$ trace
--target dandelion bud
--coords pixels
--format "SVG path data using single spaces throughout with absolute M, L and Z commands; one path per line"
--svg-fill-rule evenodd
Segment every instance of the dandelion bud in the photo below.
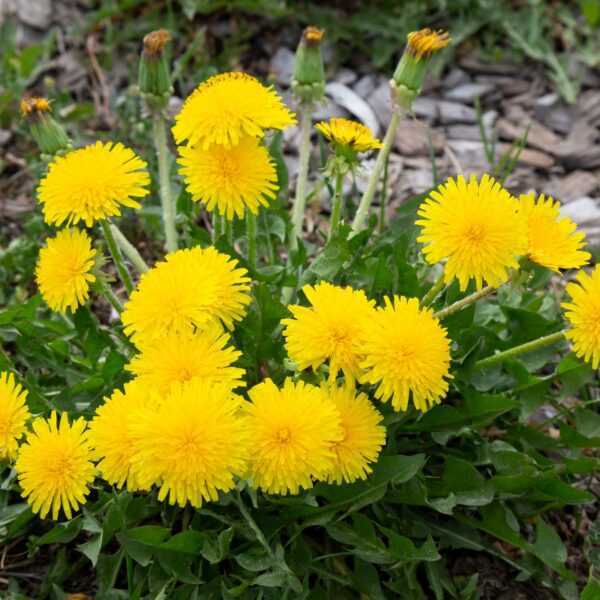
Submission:
M 324 30 L 313 27 L 308 27 L 304 31 L 296 52 L 292 84 L 292 88 L 301 101 L 308 102 L 312 102 L 322 100 L 324 94 L 325 80 L 323 61 L 321 50 L 321 42 L 324 34 Z
M 442 30 L 434 31 L 427 28 L 418 31 L 409 33 L 407 37 L 407 45 L 390 83 L 394 97 L 400 106 L 406 110 L 410 110 L 414 99 L 420 94 L 421 88 L 432 54 L 448 45 L 451 39 L 448 33 Z
M 52 118 L 51 113 L 51 105 L 48 99 L 37 97 L 25 98 L 21 101 L 21 112 L 29 126 L 31 134 L 43 154 L 52 155 L 56 154 L 69 147 L 69 140 L 67 134 L 59 123 Z
M 139 88 L 145 102 L 150 109 L 159 109 L 165 107 L 172 92 L 171 80 L 167 61 L 164 50 L 170 39 L 168 31 L 164 29 L 159 29 L 146 35 L 143 39 L 143 49 L 141 57 L 139 73 Z

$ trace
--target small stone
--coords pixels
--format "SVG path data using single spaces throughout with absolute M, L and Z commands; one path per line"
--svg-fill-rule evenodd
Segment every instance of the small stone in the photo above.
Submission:
M 12 136 L 12 132 L 10 130 L 6 129 L 0 129 L 0 146 L 5 146 Z
M 295 54 L 288 47 L 280 46 L 275 53 L 270 61 L 269 68 L 270 73 L 274 74 L 279 84 L 286 87 L 290 85 L 293 73 Z
M 333 80 L 348 86 L 356 82 L 357 78 L 357 74 L 352 70 L 347 68 L 341 67 L 334 76 Z
M 542 107 L 548 107 L 553 106 L 560 101 L 560 96 L 556 93 L 548 93 L 538 98 L 535 102 L 535 106 Z
M 514 75 L 519 74 L 522 70 L 522 65 L 508 62 L 507 61 L 497 62 L 483 62 L 473 53 L 461 58 L 459 62 L 460 66 L 469 72 L 481 73 L 486 74 L 491 73 L 503 75 Z
M 478 126 L 474 125 L 466 125 L 458 124 L 456 125 L 451 125 L 446 128 L 446 138 L 454 140 L 470 140 L 481 141 L 481 134 Z
M 372 108 L 382 126 L 386 128 L 390 122 L 393 111 L 389 85 L 387 82 L 380 85 L 367 97 L 367 101 Z
M 484 145 L 481 141 L 461 140 L 448 140 L 448 145 L 460 167 L 463 173 L 468 174 L 471 172 L 475 172 L 489 168 L 489 165 L 485 155 Z
M 438 115 L 438 109 L 437 102 L 433 99 L 423 96 L 419 96 L 413 103 L 412 108 L 415 115 L 420 118 L 430 121 L 434 121 Z
M 453 67 L 443 79 L 443 84 L 444 88 L 448 89 L 452 89 L 463 84 L 466 84 L 470 82 L 470 77 L 464 70 L 457 67 Z
M 332 118 L 347 118 L 351 115 L 336 103 L 327 101 L 326 103 L 319 103 L 313 113 L 313 122 L 322 121 L 326 121 Z M 296 128 L 288 128 L 284 131 L 295 129 Z
M 541 169 L 548 169 L 554 165 L 554 159 L 546 153 L 528 148 L 524 148 L 519 156 L 518 164 L 525 165 Z M 511 150 L 511 145 L 507 144 L 501 144 L 497 151 L 498 151 L 498 156 L 501 156 L 505 153 Z
M 353 89 L 360 97 L 364 98 L 368 98 L 369 95 L 374 92 L 378 85 L 377 78 L 374 74 L 367 74 L 360 78 L 353 87 Z
M 523 94 L 529 92 L 531 88 L 531 82 L 518 78 L 520 79 L 498 75 L 487 75 L 480 75 L 476 77 L 476 82 L 485 83 L 491 85 L 505 96 L 515 96 L 519 94 Z
M 599 187 L 599 183 L 595 176 L 588 171 L 577 170 L 570 173 L 565 177 L 556 181 L 550 181 L 543 189 L 544 193 L 563 203 L 571 202 L 579 198 L 587 196 Z
M 438 104 L 439 119 L 442 124 L 463 123 L 475 123 L 477 119 L 476 112 L 473 108 L 460 103 L 445 101 L 439 101 Z
M 406 119 L 400 123 L 396 137 L 395 143 L 395 147 L 401 155 L 408 156 L 429 156 L 428 127 L 425 125 L 415 120 Z M 431 130 L 431 143 L 435 153 L 442 152 L 444 145 L 444 136 L 437 130 Z
M 580 225 L 589 223 L 592 224 L 597 224 L 600 220 L 600 208 L 598 201 L 588 196 L 586 196 L 565 204 L 561 208 L 561 214 L 570 218 L 576 223 Z
M 482 97 L 494 90 L 494 86 L 489 83 L 466 83 L 448 90 L 445 95 L 446 99 L 463 103 L 471 103 L 476 98 Z
M 548 151 L 548 152 L 553 153 L 563 141 L 561 137 L 537 121 L 530 121 L 529 130 L 526 142 L 527 146 Z M 512 141 L 522 139 L 527 129 L 525 125 L 518 125 L 504 118 L 500 118 L 496 123 L 496 128 L 501 139 Z
M 41 30 L 48 29 L 52 23 L 53 10 L 51 0 L 17 0 L 17 16 L 20 21 L 26 25 Z

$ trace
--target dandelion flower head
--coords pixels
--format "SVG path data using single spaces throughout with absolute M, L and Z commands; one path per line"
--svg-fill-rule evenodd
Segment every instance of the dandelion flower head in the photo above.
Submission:
M 560 203 L 541 194 L 536 201 L 535 194 L 521 195 L 519 201 L 520 207 L 519 211 L 526 223 L 528 238 L 527 256 L 534 262 L 559 273 L 560 269 L 572 269 L 586 265 L 591 257 L 590 253 L 581 250 L 585 247 L 585 234 L 575 232 L 577 225 L 566 217 L 560 218 Z
M 206 205 L 208 211 L 216 210 L 230 220 L 236 215 L 243 219 L 245 207 L 256 215 L 260 206 L 268 206 L 270 199 L 276 198 L 277 176 L 274 164 L 267 149 L 261 144 L 259 139 L 246 135 L 240 139 L 238 144 L 234 146 L 211 145 L 208 149 L 192 146 L 179 146 L 178 150 L 180 155 L 178 162 L 182 167 L 179 172 L 184 176 L 186 186 L 194 201 L 199 201 Z
M 218 319 L 229 329 L 233 328 L 233 322 L 242 319 L 250 302 L 249 289 L 249 278 L 246 270 L 237 266 L 237 261 L 211 247 L 204 249 L 197 246 L 190 249 L 183 249 L 167 255 L 165 260 L 158 263 L 142 276 L 137 288 L 126 305 L 122 317 L 125 332 L 138 345 L 146 341 L 163 337 L 170 332 L 193 332 L 195 328 L 202 328 L 210 321 Z
M 378 308 L 366 328 L 363 339 L 364 352 L 366 357 L 360 366 L 366 371 L 360 379 L 361 382 L 377 385 L 376 397 L 385 402 L 391 399 L 395 411 L 407 410 L 410 395 L 417 410 L 426 411 L 431 405 L 439 403 L 448 391 L 448 386 L 450 355 L 450 343 L 445 330 L 434 317 L 432 309 L 420 309 L 418 299 L 394 296 L 393 300 L 386 297 L 384 307 Z
M 418 31 L 410 32 L 407 36 L 407 45 L 406 52 L 415 58 L 417 62 L 423 57 L 427 58 L 433 53 L 445 47 L 450 43 L 451 39 L 448 32 L 441 30 L 434 31 L 428 28 L 424 28 Z
M 266 87 L 253 77 L 244 73 L 230 72 L 214 76 L 198 86 L 186 100 L 180 112 L 175 118 L 173 133 L 176 142 L 180 144 L 187 140 L 189 145 L 196 146 L 206 150 L 214 143 L 227 148 L 238 144 L 244 135 L 260 138 L 264 136 L 264 129 L 284 129 L 296 123 L 294 116 L 285 106 L 277 93 L 270 87 Z
M 139 413 L 132 425 L 132 431 L 135 438 L 132 468 L 142 485 L 150 485 L 158 480 L 160 487 L 158 498 L 183 507 L 189 501 L 193 507 L 200 507 L 204 501 L 217 501 L 219 491 L 230 491 L 234 486 L 234 477 L 245 472 L 250 441 L 247 432 L 246 421 L 238 416 L 240 399 L 232 395 L 229 386 L 195 379 L 183 384 L 176 384 L 157 410 Z
M 598 368 L 600 361 L 600 265 L 597 265 L 590 276 L 582 270 L 576 276 L 577 282 L 571 282 L 566 287 L 566 291 L 571 297 L 572 301 L 561 304 L 566 311 L 565 316 L 573 327 L 567 330 L 566 335 L 573 343 L 573 349 L 576 355 L 591 363 L 594 369 Z
M 75 228 L 58 231 L 54 238 L 48 239 L 45 247 L 41 249 L 36 267 L 36 281 L 43 299 L 53 311 L 65 313 L 69 307 L 73 312 L 89 298 L 90 283 L 95 282 L 96 278 L 91 271 L 95 263 L 96 250 L 92 248 L 92 241 L 85 231 Z
M 341 386 L 332 385 L 328 391 L 330 398 L 340 413 L 343 438 L 332 446 L 335 456 L 333 468 L 327 475 L 327 481 L 339 484 L 346 482 L 350 483 L 358 479 L 365 479 L 372 470 L 370 464 L 376 461 L 381 449 L 385 443 L 386 432 L 384 427 L 381 423 L 383 417 L 375 408 L 365 393 L 356 393 L 353 385 L 346 384 Z
M 20 383 L 16 382 L 14 375 L 3 370 L 0 374 L 0 459 L 12 460 L 16 457 L 19 441 L 25 432 L 27 423 L 31 415 L 26 404 L 27 392 Z
M 75 224 L 82 221 L 90 228 L 95 221 L 121 215 L 121 205 L 137 209 L 141 206 L 136 199 L 148 195 L 149 174 L 144 170 L 147 164 L 130 149 L 120 144 L 96 142 L 95 144 L 69 152 L 63 157 L 58 157 L 49 165 L 47 174 L 41 181 L 37 191 L 39 201 L 43 204 L 42 208 L 46 222 L 59 226 L 65 222 Z
M 96 414 L 89 425 L 88 437 L 94 460 L 99 461 L 97 466 L 103 478 L 110 484 L 120 488 L 126 483 L 129 490 L 133 491 L 143 489 L 130 468 L 133 449 L 133 437 L 131 431 L 131 424 L 137 413 L 146 410 L 156 410 L 160 402 L 160 398 L 152 388 L 137 379 L 125 384 L 123 391 L 116 389 L 96 411 Z
M 73 512 L 78 510 L 79 505 L 84 503 L 89 490 L 88 485 L 93 482 L 96 470 L 91 460 L 91 456 L 86 434 L 86 422 L 82 417 L 69 424 L 67 413 L 62 413 L 59 424 L 56 412 L 52 411 L 50 419 L 36 418 L 32 425 L 33 431 L 28 434 L 24 443 L 20 448 L 15 466 L 23 496 L 32 507 L 33 512 L 38 513 L 42 519 L 51 511 L 52 519 L 57 520 L 61 506 L 67 519 L 71 519 Z
M 527 239 L 525 225 L 518 213 L 519 205 L 517 200 L 489 175 L 483 175 L 479 183 L 474 174 L 468 182 L 460 175 L 456 180 L 449 178 L 446 183 L 439 186 L 421 206 L 418 212 L 421 218 L 415 222 L 423 229 L 417 240 L 425 245 L 423 251 L 428 262 L 433 264 L 447 259 L 443 278 L 448 284 L 455 276 L 459 281 L 461 291 L 465 291 L 470 280 L 474 278 L 478 290 L 482 288 L 484 283 L 496 287 L 508 279 L 508 268 L 518 269 L 517 257 L 523 255 L 527 247 Z
M 383 144 L 378 139 L 374 138 L 370 129 L 362 124 L 354 121 L 342 118 L 333 118 L 328 122 L 320 122 L 315 125 L 315 129 L 319 131 L 330 141 L 336 144 L 356 152 L 367 152 L 374 149 L 382 148 Z
M 153 339 L 141 346 L 141 351 L 126 368 L 135 375 L 140 384 L 156 389 L 160 394 L 167 395 L 173 382 L 183 383 L 197 377 L 213 383 L 225 383 L 232 389 L 245 385 L 243 378 L 245 370 L 232 365 L 242 354 L 230 345 L 230 337 L 217 322 L 211 322 L 206 329 L 188 332 L 167 331 L 162 337 Z
M 255 386 L 249 393 L 251 402 L 244 407 L 248 416 L 252 446 L 250 450 L 250 464 L 253 486 L 267 492 L 277 494 L 298 493 L 301 488 L 312 488 L 313 479 L 326 477 L 333 467 L 335 456 L 331 445 L 341 440 L 343 436 L 338 410 L 322 389 L 300 381 L 296 383 L 287 378 L 281 390 L 269 379 Z
M 366 323 L 374 311 L 374 301 L 369 301 L 362 290 L 354 290 L 350 287 L 339 287 L 323 281 L 314 286 L 305 285 L 302 289 L 311 306 L 307 307 L 292 305 L 288 307 L 292 314 L 292 318 L 283 319 L 285 346 L 291 360 L 295 362 L 301 371 L 311 366 L 314 371 L 328 360 L 330 375 L 334 379 L 341 370 L 349 381 L 361 375 L 360 362 L 363 357 L 359 340 Z

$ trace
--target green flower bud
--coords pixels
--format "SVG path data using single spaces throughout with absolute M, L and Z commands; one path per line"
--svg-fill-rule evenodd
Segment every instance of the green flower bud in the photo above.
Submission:
M 308 27 L 304 31 L 296 52 L 292 83 L 292 89 L 301 101 L 306 102 L 313 102 L 322 100 L 324 95 L 325 79 L 323 60 L 321 52 L 321 42 L 325 31 L 314 27 Z
M 69 148 L 70 144 L 67 134 L 59 123 L 53 119 L 50 113 L 51 109 L 50 101 L 44 98 L 34 97 L 21 100 L 21 112 L 28 124 L 31 135 L 35 140 L 42 154 L 51 156 Z
M 161 109 L 166 106 L 172 93 L 172 88 L 168 64 L 164 50 L 170 39 L 168 31 L 164 29 L 160 29 L 147 34 L 143 39 L 143 49 L 140 62 L 139 77 L 139 88 L 145 102 L 150 109 Z
M 435 31 L 426 28 L 418 31 L 409 33 L 407 37 L 407 45 L 390 82 L 393 97 L 404 110 L 411 110 L 414 99 L 420 94 L 422 83 L 426 74 L 432 54 L 448 45 L 451 40 L 448 33 L 441 30 Z

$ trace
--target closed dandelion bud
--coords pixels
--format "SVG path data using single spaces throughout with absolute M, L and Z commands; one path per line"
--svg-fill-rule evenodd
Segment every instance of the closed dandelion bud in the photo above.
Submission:
M 145 102 L 150 109 L 159 109 L 165 107 L 172 92 L 171 80 L 167 60 L 165 54 L 165 47 L 170 39 L 168 31 L 164 29 L 160 29 L 147 34 L 143 39 L 143 49 L 141 57 L 139 73 L 139 88 Z
M 35 140 L 42 153 L 46 155 L 54 155 L 69 148 L 70 144 L 67 134 L 59 123 L 52 118 L 51 113 L 51 108 L 50 101 L 44 98 L 36 97 L 21 100 L 21 112 L 27 123 L 32 136 Z
M 434 31 L 427 27 L 418 31 L 409 33 L 407 37 L 407 45 L 390 82 L 393 96 L 400 106 L 406 110 L 411 110 L 414 99 L 420 94 L 421 88 L 432 54 L 448 45 L 451 39 L 448 33 L 442 30 Z
M 322 100 L 324 95 L 325 79 L 323 61 L 321 50 L 321 42 L 324 34 L 324 30 L 313 27 L 308 27 L 304 31 L 296 52 L 292 83 L 292 88 L 294 92 L 302 101 L 307 102 Z

